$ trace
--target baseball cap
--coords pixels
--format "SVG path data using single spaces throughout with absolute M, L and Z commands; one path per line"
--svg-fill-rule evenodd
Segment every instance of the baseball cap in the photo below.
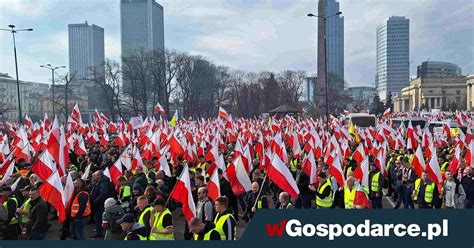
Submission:
M 124 215 L 118 220 L 117 221 L 118 224 L 125 223 L 123 222 L 129 223 L 133 223 L 135 222 L 135 218 L 132 214 L 128 213 Z
M 164 206 L 166 204 L 166 200 L 165 199 L 160 197 L 160 198 L 155 199 L 152 205 L 154 206 L 159 205 Z

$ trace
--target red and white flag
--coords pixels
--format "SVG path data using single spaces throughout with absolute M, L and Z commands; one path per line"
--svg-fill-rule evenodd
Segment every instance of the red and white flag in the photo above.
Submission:
M 240 195 L 250 190 L 251 190 L 251 182 L 245 167 L 242 161 L 242 157 L 238 156 L 231 164 L 226 170 L 226 174 L 232 189 L 235 195 Z
M 180 176 L 173 189 L 170 196 L 173 199 L 179 202 L 183 205 L 182 212 L 188 222 L 194 217 L 196 216 L 196 212 L 195 205 L 192 194 L 191 185 L 188 166 L 185 165 Z
M 267 175 L 269 179 L 275 183 L 279 188 L 286 192 L 292 197 L 297 199 L 300 192 L 297 186 L 296 182 L 287 166 L 284 163 L 279 156 L 275 154 L 269 167 Z
M 390 107 L 384 111 L 383 116 L 385 118 L 390 117 L 391 113 L 391 108 Z
M 44 200 L 48 202 L 57 210 L 58 218 L 58 222 L 61 223 L 66 219 L 66 213 L 63 198 L 64 191 L 58 171 L 55 171 L 42 185 L 39 190 L 41 196 Z
M 421 178 L 423 171 L 427 170 L 426 169 L 425 158 L 424 160 L 422 149 L 419 145 L 415 152 L 412 163 L 414 171 L 416 172 L 419 178 Z
M 228 114 L 226 110 L 224 108 L 220 107 L 219 108 L 218 117 L 223 118 L 221 119 L 227 120 L 228 118 Z
M 354 172 L 354 178 L 358 179 L 360 183 L 364 186 L 368 188 L 369 186 L 369 160 L 368 162 L 369 157 L 367 156 L 366 156 L 360 165 L 361 166 L 358 166 Z
M 214 172 L 211 177 L 209 182 L 208 183 L 207 187 L 208 191 L 208 196 L 214 201 L 221 195 L 220 188 L 220 184 L 217 170 L 214 170 Z
M 155 112 L 157 113 L 161 113 L 159 114 L 165 115 L 166 113 L 165 109 L 162 107 L 160 103 L 157 103 L 156 107 L 155 108 Z
M 57 168 L 54 162 L 54 160 L 52 156 L 49 152 L 48 150 L 45 150 L 39 157 L 38 159 L 32 167 L 31 169 L 43 182 L 47 180 L 53 173 L 57 171 Z

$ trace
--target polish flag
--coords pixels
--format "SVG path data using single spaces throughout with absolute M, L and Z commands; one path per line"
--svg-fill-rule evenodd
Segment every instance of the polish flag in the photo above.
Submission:
M 464 158 L 467 166 L 473 167 L 474 165 L 474 139 L 470 140 L 470 141 L 466 151 L 465 156 Z M 469 128 L 468 129 L 469 131 Z
M 442 181 L 442 177 L 438 160 L 436 153 L 434 153 L 431 158 L 429 162 L 426 167 L 427 170 L 429 174 L 431 180 L 438 185 L 441 185 Z
M 448 168 L 448 170 L 449 170 L 454 173 L 456 172 L 458 168 L 461 155 L 461 150 L 459 146 L 457 146 L 455 147 L 454 156 Z
M 356 192 L 354 200 L 354 206 L 356 206 L 360 208 L 371 208 L 371 204 L 370 203 L 367 195 L 361 187 L 361 186 L 357 184 L 353 187 L 356 187 Z
M 77 141 L 77 143 L 75 147 L 75 152 L 77 156 L 85 155 L 89 152 L 88 151 L 85 146 L 83 137 L 81 136 L 83 135 L 79 135 Z
M 366 156 L 364 148 L 363 143 L 361 142 L 356 150 L 353 154 L 352 158 L 359 164 L 363 161 Z
M 354 172 L 354 178 L 358 179 L 360 183 L 364 186 L 368 188 L 369 186 L 369 160 L 368 162 L 369 157 L 367 156 L 366 156 L 360 165 L 361 166 L 358 166 Z
M 390 117 L 391 113 L 391 108 L 390 107 L 384 111 L 383 116 L 385 118 Z
M 49 152 L 48 150 L 45 150 L 39 157 L 37 161 L 34 164 L 31 169 L 43 182 L 47 180 L 53 173 L 57 171 L 57 168 L 54 162 L 53 163 L 54 160 L 52 156 Z
M 13 165 L 15 165 L 14 161 L 10 155 L 4 162 L 0 170 L 2 171 L 0 175 L 2 175 L 2 178 L 0 182 L 0 186 L 3 186 L 10 178 L 10 177 L 13 173 L 15 166 Z
M 226 170 L 226 174 L 232 189 L 235 195 L 240 195 L 250 190 L 251 190 L 251 182 L 247 172 L 244 165 L 242 161 L 242 157 L 238 156 L 231 164 Z
M 160 103 L 157 103 L 156 107 L 155 108 L 155 112 L 157 113 L 161 113 L 159 114 L 165 115 L 166 113 L 165 109 L 162 107 Z
M 60 129 L 60 136 L 59 149 L 60 147 L 59 154 L 59 163 L 58 161 L 59 169 L 59 174 L 61 177 L 65 175 L 66 174 L 66 170 L 69 166 L 69 150 L 68 145 L 66 141 L 66 137 L 64 132 L 64 128 L 62 126 Z
M 185 165 L 180 176 L 173 189 L 170 195 L 171 198 L 179 202 L 183 205 L 182 212 L 188 222 L 194 217 L 196 216 L 196 212 L 195 205 L 192 194 L 191 185 L 188 166 Z
M 116 187 L 119 187 L 120 185 L 118 182 L 118 177 L 119 177 L 123 175 L 122 168 L 122 164 L 121 159 L 117 159 L 111 167 L 110 166 L 109 173 L 109 177 Z
M 158 161 L 159 165 L 158 171 L 164 171 L 165 175 L 169 177 L 173 176 L 171 174 L 170 168 L 168 162 L 166 158 L 166 156 L 162 155 L 159 159 Z
M 64 205 L 65 206 L 69 206 L 69 204 L 72 199 L 72 198 L 74 191 L 74 186 L 73 181 L 70 173 L 69 172 L 66 178 L 66 182 L 64 188 L 64 193 L 62 194 L 62 198 Z
M 143 163 L 138 147 L 136 146 L 134 150 L 132 164 L 132 168 L 130 169 L 134 170 L 138 167 L 141 167 L 143 172 L 147 171 Z
M 302 169 L 302 170 L 309 178 L 309 184 L 316 184 L 317 182 L 317 168 L 315 160 L 314 155 L 311 151 L 307 156 L 303 162 Z
M 292 175 L 288 168 L 284 163 L 279 156 L 275 154 L 269 167 L 267 175 L 269 179 L 273 181 L 279 188 L 286 192 L 292 197 L 296 199 L 300 193 L 295 180 Z
M 176 136 L 178 131 L 176 131 L 171 137 L 168 142 L 168 143 L 170 146 L 170 153 L 175 157 L 184 155 L 185 151 L 185 150 L 181 143 Z
M 413 168 L 417 174 L 420 179 L 422 175 L 422 172 L 426 170 L 426 168 L 425 159 L 424 159 L 422 150 L 421 146 L 418 146 L 414 155 L 412 163 L 413 164 Z
M 48 202 L 57 210 L 58 218 L 58 222 L 61 223 L 66 219 L 66 215 L 65 206 L 63 201 L 63 197 L 64 191 L 58 171 L 55 171 L 42 185 L 39 190 L 41 197 Z
M 335 157 L 329 165 L 330 165 L 329 170 L 329 174 L 334 177 L 339 185 L 344 185 L 345 180 L 345 176 L 343 171 L 339 157 L 335 155 Z
M 219 106 L 219 110 L 218 117 L 219 117 L 225 120 L 229 119 L 228 118 L 228 114 L 226 110 L 224 108 L 220 107 Z
M 208 183 L 207 187 L 208 191 L 208 196 L 214 201 L 221 195 L 220 188 L 220 184 L 217 170 L 214 170 L 214 172 L 211 177 L 209 182 Z

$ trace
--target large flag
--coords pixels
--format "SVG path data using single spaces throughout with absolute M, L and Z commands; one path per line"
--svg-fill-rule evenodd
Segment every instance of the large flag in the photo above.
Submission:
M 47 180 L 53 173 L 57 171 L 57 168 L 54 162 L 54 160 L 52 156 L 48 150 L 45 150 L 39 157 L 38 159 L 32 167 L 31 169 L 43 182 Z
M 64 190 L 58 172 L 59 171 L 55 171 L 42 185 L 39 190 L 41 197 L 48 202 L 57 210 L 58 218 L 58 222 L 61 223 L 66 219 L 66 213 L 64 204 L 63 199 Z
M 368 162 L 369 156 L 366 156 L 359 166 L 358 166 L 354 172 L 354 178 L 358 179 L 360 183 L 364 186 L 368 188 L 369 186 L 369 160 Z
M 220 188 L 220 184 L 217 170 L 214 170 L 214 173 L 213 173 L 207 186 L 208 192 L 208 196 L 214 201 L 221 195 Z
M 386 118 L 390 117 L 391 113 L 391 108 L 390 107 L 384 111 L 383 116 L 385 118 Z
M 196 211 L 194 202 L 192 194 L 191 185 L 188 167 L 189 166 L 185 165 L 180 176 L 173 189 L 170 196 L 173 199 L 179 202 L 183 205 L 182 212 L 188 222 L 194 217 L 196 216 Z
M 250 190 L 251 190 L 251 182 L 247 172 L 244 165 L 242 161 L 242 157 L 238 155 L 231 164 L 226 170 L 226 174 L 232 189 L 235 195 L 240 195 Z
M 412 163 L 413 164 L 413 168 L 417 174 L 420 179 L 424 170 L 425 172 L 426 167 L 421 146 L 418 146 L 414 155 Z
M 292 197 L 296 199 L 300 193 L 295 180 L 292 175 L 290 171 L 278 155 L 274 154 L 272 161 L 268 169 L 267 177 L 273 182 L 281 189 L 286 192 Z

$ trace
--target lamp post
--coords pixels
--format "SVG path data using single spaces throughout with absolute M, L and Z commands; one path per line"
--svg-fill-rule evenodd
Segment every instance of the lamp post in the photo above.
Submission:
M 20 89 L 20 85 L 19 81 L 18 70 L 17 55 L 16 48 L 15 33 L 25 31 L 33 31 L 33 29 L 15 29 L 15 27 L 16 26 L 12 25 L 7 26 L 11 29 L 0 29 L 2 31 L 7 31 L 12 33 L 14 49 L 15 68 L 16 72 L 17 93 L 18 99 L 18 104 L 19 118 L 18 116 L 19 124 L 23 123 L 22 122 L 22 113 L 21 108 Z
M 48 69 L 50 69 L 52 74 L 52 101 L 53 117 L 55 114 L 55 87 L 54 74 L 55 70 L 63 68 L 67 68 L 64 66 L 60 66 L 54 67 L 50 64 L 45 65 L 40 65 L 40 67 Z
M 327 66 L 328 68 L 327 55 L 327 30 L 326 23 L 328 18 L 341 15 L 343 13 L 340 11 L 338 12 L 330 15 L 322 16 L 315 15 L 311 13 L 307 14 L 308 17 L 315 17 L 321 19 L 325 28 L 323 43 L 324 50 L 325 70 L 325 98 L 326 118 L 326 128 L 329 129 L 329 116 L 328 95 L 328 71 Z M 320 76 L 319 74 L 318 77 Z

